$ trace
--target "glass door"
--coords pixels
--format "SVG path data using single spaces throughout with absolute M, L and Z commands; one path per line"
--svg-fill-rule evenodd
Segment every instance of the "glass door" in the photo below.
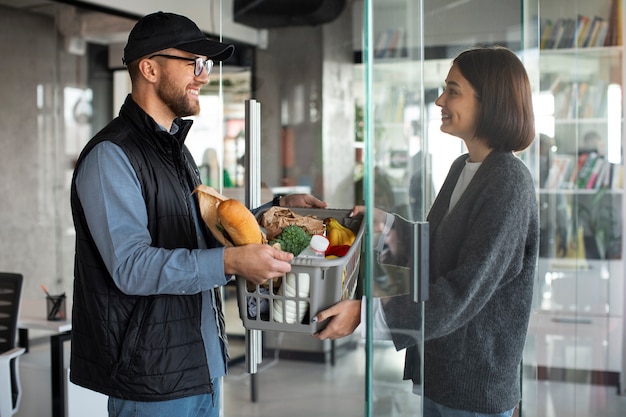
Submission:
M 524 31 L 533 31 L 533 20 L 523 20 L 523 5 L 518 1 L 480 0 L 464 0 L 455 2 L 394 0 L 373 0 L 364 4 L 366 46 L 363 59 L 364 101 L 356 106 L 363 105 L 366 124 L 364 153 L 365 181 L 365 202 L 368 214 L 381 210 L 395 215 L 394 226 L 383 242 L 377 233 L 376 216 L 368 217 L 369 232 L 366 283 L 368 314 L 366 347 L 367 359 L 367 415 L 418 416 L 423 414 L 423 393 L 429 393 L 429 378 L 424 376 L 423 365 L 429 367 L 423 351 L 434 348 L 422 330 L 428 321 L 429 302 L 427 286 L 413 285 L 416 275 L 430 267 L 406 262 L 406 258 L 417 259 L 416 254 L 425 248 L 415 239 L 394 243 L 395 224 L 420 224 L 424 222 L 454 160 L 467 151 L 462 140 L 441 132 L 441 109 L 434 102 L 442 92 L 452 61 L 460 52 L 478 45 L 489 44 L 504 46 L 524 58 Z M 518 156 L 536 173 L 536 154 L 538 148 L 535 144 Z M 412 299 L 401 308 L 394 309 L 394 299 Z M 381 318 L 379 308 L 390 332 L 380 332 Z M 528 68 L 531 78 L 535 79 L 536 69 Z
M 427 281 L 428 226 L 425 221 L 425 210 L 432 202 L 432 162 L 425 133 L 427 116 L 423 47 L 423 1 L 365 1 L 363 65 L 357 65 L 355 77 L 362 78 L 364 96 L 357 98 L 356 106 L 364 115 L 364 159 L 364 196 L 368 225 L 365 280 L 367 329 L 365 342 L 367 366 L 366 416 L 422 416 L 423 365 L 423 302 L 427 295 L 419 283 Z M 393 229 L 380 231 L 377 219 L 380 213 L 387 213 L 388 218 L 393 219 Z M 407 316 L 406 322 L 399 324 L 398 310 Z M 399 233 L 408 234 L 407 239 L 400 237 Z

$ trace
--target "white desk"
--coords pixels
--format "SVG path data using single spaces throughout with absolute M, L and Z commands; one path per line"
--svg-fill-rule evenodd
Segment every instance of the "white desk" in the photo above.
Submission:
M 18 319 L 18 327 L 23 329 L 34 330 L 44 330 L 56 333 L 71 331 L 72 327 L 71 318 L 71 305 L 67 305 L 67 312 L 68 318 L 63 321 L 48 321 L 46 318 L 46 300 L 44 296 L 40 299 L 22 299 L 21 302 L 20 311 Z
M 48 321 L 46 317 L 46 300 L 44 296 L 40 299 L 22 299 L 18 318 L 19 338 L 19 345 L 28 349 L 29 345 L 28 340 L 28 330 L 43 330 L 51 332 L 50 341 L 52 405 L 52 417 L 65 417 L 66 411 L 65 396 L 66 398 L 65 385 L 63 343 L 70 340 L 72 327 L 71 318 L 71 303 L 67 304 L 68 319 L 63 321 Z

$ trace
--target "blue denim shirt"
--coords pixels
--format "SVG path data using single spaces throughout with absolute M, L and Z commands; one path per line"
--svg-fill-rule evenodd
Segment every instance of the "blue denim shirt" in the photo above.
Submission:
M 120 147 L 110 142 L 103 142 L 95 147 L 80 166 L 76 178 L 77 192 L 85 211 L 87 221 L 95 242 L 108 270 L 117 286 L 125 293 L 136 295 L 173 294 L 195 294 L 202 291 L 202 334 L 211 376 L 215 378 L 226 375 L 226 336 L 220 333 L 217 321 L 217 312 L 211 289 L 225 285 L 229 278 L 224 274 L 223 248 L 208 249 L 197 222 L 198 249 L 190 250 L 183 248 L 170 250 L 151 246 L 151 237 L 147 228 L 147 215 L 139 181 L 129 160 Z M 195 210 L 198 206 L 194 200 L 191 205 Z M 190 189 L 189 198 L 195 200 Z

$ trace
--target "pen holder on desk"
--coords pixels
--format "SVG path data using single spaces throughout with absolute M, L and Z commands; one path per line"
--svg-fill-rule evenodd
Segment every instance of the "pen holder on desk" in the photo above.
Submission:
M 46 296 L 47 316 L 47 320 L 52 321 L 62 321 L 66 319 L 66 297 L 65 293 L 60 295 L 54 295 Z

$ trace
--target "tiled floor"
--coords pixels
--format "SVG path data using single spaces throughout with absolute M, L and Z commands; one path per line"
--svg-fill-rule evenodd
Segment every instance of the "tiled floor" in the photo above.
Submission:
M 365 416 L 365 405 L 364 382 L 365 378 L 364 351 L 362 345 L 338 355 L 335 366 L 325 363 L 265 358 L 256 378 L 258 389 L 256 402 L 251 402 L 251 377 L 245 373 L 245 364 L 232 366 L 230 375 L 225 378 L 224 389 L 224 408 L 226 417 L 318 417 L 322 416 L 355 417 Z M 618 397 L 616 387 L 610 387 L 526 380 L 523 387 L 524 396 L 522 417 L 626 417 L 626 397 Z M 419 397 L 410 392 L 411 387 L 397 378 L 397 365 L 392 363 L 390 374 L 374 376 L 374 395 L 376 399 L 372 404 L 375 416 L 396 417 L 418 416 L 413 410 L 419 408 Z
M 315 363 L 280 359 L 280 360 L 267 359 L 262 363 L 261 370 L 256 376 L 257 390 L 257 402 L 251 402 L 251 377 L 245 373 L 245 364 L 231 368 L 231 374 L 225 378 L 224 391 L 224 416 L 229 417 L 279 416 L 300 417 L 340 416 L 345 417 L 364 417 L 364 375 L 358 354 L 351 354 L 340 358 L 334 367 L 329 364 Z
M 251 379 L 243 362 L 230 367 L 230 373 L 224 380 L 224 417 L 365 417 L 365 350 L 360 342 L 356 347 L 343 347 L 337 350 L 336 364 L 278 359 L 276 352 L 267 352 L 256 376 L 257 400 L 251 402 Z M 523 385 L 522 417 L 626 417 L 626 396 L 617 396 L 617 387 L 533 380 L 528 372 Z M 417 417 L 415 410 L 420 409 L 420 396 L 413 394 L 411 384 L 401 380 L 404 352 L 398 352 L 387 342 L 375 343 L 372 403 L 373 415 L 377 417 Z M 245 333 L 238 316 L 237 305 L 232 295 L 225 304 L 228 332 L 240 336 Z M 245 351 L 243 340 L 232 336 L 230 352 L 235 357 Z
M 356 347 L 345 347 L 338 349 L 334 367 L 328 363 L 279 359 L 275 353 L 266 354 L 255 377 L 257 401 L 252 401 L 252 380 L 243 362 L 231 366 L 229 375 L 224 378 L 224 417 L 365 417 L 365 349 L 360 341 Z M 522 417 L 626 417 L 626 396 L 617 396 L 617 387 L 534 380 L 531 372 L 527 372 L 523 385 Z M 420 396 L 413 394 L 411 384 L 401 380 L 405 352 L 396 352 L 389 342 L 377 342 L 374 346 L 373 399 L 371 405 L 375 417 L 415 417 L 420 406 Z M 243 354 L 245 350 L 241 335 L 246 334 L 239 318 L 235 297 L 231 295 L 225 305 L 227 332 L 238 336 L 231 338 L 230 355 L 235 356 Z

